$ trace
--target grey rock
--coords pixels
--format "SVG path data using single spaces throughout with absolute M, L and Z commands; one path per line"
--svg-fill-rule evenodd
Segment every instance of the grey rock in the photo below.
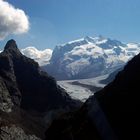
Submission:
M 14 125 L 10 126 L 5 126 L 1 127 L 1 132 L 0 139 L 5 140 L 42 140 L 34 135 L 32 135 L 26 134 L 23 130 L 22 128 L 21 130 L 21 128 Z

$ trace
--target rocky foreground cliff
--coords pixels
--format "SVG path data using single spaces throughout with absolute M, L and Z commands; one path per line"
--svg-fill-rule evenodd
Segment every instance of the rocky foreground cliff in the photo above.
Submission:
M 44 126 L 54 118 L 58 115 L 64 112 L 75 109 L 80 106 L 80 102 L 71 99 L 67 93 L 61 88 L 57 84 L 54 78 L 50 76 L 45 72 L 41 71 L 37 63 L 33 60 L 21 54 L 14 40 L 9 40 L 6 45 L 3 52 L 0 55 L 0 137 L 4 140 L 8 140 L 14 139 L 19 140 L 25 139 L 30 140 L 39 139 L 44 137 L 44 132 L 48 126 Z

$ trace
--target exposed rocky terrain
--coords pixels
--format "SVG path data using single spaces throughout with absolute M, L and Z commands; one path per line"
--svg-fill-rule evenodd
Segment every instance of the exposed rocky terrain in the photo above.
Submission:
M 46 72 L 42 72 L 39 67 L 38 63 L 37 63 L 32 59 L 28 58 L 21 53 L 17 47 L 15 40 L 9 40 L 6 45 L 3 52 L 0 53 L 0 114 L 0 120 L 1 136 L 4 140 L 11 139 L 15 139 L 19 140 L 20 138 L 32 140 L 36 139 L 43 138 L 44 132 L 47 127 L 47 123 L 51 123 L 51 120 L 60 114 L 78 108 L 81 104 L 80 102 L 72 99 L 70 97 L 65 91 L 57 85 L 55 79 L 47 74 Z M 51 118 L 49 112 L 53 112 Z M 13 135 L 10 137 L 11 133 Z

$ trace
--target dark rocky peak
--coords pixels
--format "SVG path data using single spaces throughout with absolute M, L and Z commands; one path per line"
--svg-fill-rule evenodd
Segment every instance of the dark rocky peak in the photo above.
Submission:
M 0 75 L 4 81 L 8 90 L 10 95 L 13 99 L 14 104 L 20 104 L 20 107 L 26 110 L 31 110 L 44 112 L 50 109 L 64 108 L 67 106 L 75 106 L 71 104 L 75 104 L 76 102 L 71 99 L 67 93 L 58 86 L 54 78 L 50 76 L 45 72 L 42 72 L 39 67 L 38 63 L 31 59 L 21 54 L 14 40 L 9 40 L 6 45 L 3 52 L 0 55 Z
M 63 89 L 58 86 L 54 78 L 50 76 L 45 72 L 41 71 L 38 63 L 31 59 L 21 54 L 14 40 L 7 41 L 7 43 L 2 53 L 0 53 L 0 139 L 13 139 L 15 138 L 1 138 L 1 134 L 3 135 L 1 131 L 1 124 L 6 126 L 6 130 L 5 131 L 15 137 L 13 131 L 20 134 L 18 135 L 22 136 L 15 139 L 28 139 L 27 137 L 25 138 L 24 137 L 17 128 L 21 128 L 28 134 L 35 134 L 43 138 L 44 133 L 46 126 L 48 127 L 52 120 L 61 114 L 68 111 L 78 108 L 81 104 L 80 102 L 72 99 L 70 97 Z M 16 127 L 11 130 L 12 123 Z M 30 137 L 29 139 L 37 139 Z M 44 128 L 44 126 L 47 122 L 47 124 Z M 10 133 L 9 130 L 7 130 L 10 129 Z M 6 125 L 5 124 L 6 121 Z
M 13 39 L 12 39 L 8 41 L 5 46 L 5 49 L 14 49 L 12 48 L 16 49 L 15 48 L 17 49 L 16 41 Z
M 18 48 L 15 40 L 11 39 L 12 40 L 9 40 L 6 44 L 4 48 L 4 52 L 5 52 L 12 55 L 21 56 L 22 55 Z
M 16 81 L 16 78 L 14 69 L 13 56 L 19 56 L 20 52 L 17 47 L 16 42 L 13 40 L 9 40 L 6 45 L 3 52 L 0 55 L 0 74 L 1 80 L 4 84 L 5 88 L 4 88 L 5 90 L 2 90 L 2 92 L 0 94 L 3 94 L 4 95 L 6 90 L 7 90 L 8 93 L 11 98 L 12 101 L 14 105 L 19 106 L 20 106 L 21 96 L 21 94 L 18 88 L 18 85 Z M 1 88 L 3 88 L 2 86 Z

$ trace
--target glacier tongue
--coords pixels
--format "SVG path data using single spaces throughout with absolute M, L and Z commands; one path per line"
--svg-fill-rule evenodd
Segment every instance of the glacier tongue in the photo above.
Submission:
M 57 82 L 61 87 L 65 89 L 70 96 L 75 99 L 82 100 L 80 101 L 85 102 L 89 97 L 90 96 L 92 95 L 99 90 L 103 88 L 106 84 L 104 84 L 100 83 L 100 82 L 108 77 L 108 75 L 103 75 L 95 78 L 85 79 L 69 80 L 59 81 Z

